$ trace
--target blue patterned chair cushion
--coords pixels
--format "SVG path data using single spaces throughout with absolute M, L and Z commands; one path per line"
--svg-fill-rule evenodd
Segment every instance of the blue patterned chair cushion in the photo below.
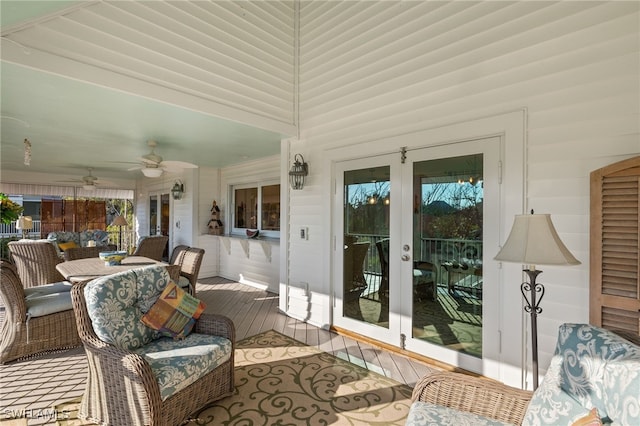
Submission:
M 570 424 L 588 413 L 591 408 L 597 408 L 599 414 L 606 423 L 626 425 L 640 425 L 640 347 L 604 329 L 585 324 L 562 324 L 559 329 L 556 351 L 542 383 L 533 396 L 526 413 L 524 424 L 532 425 L 557 424 Z
M 416 401 L 411 405 L 407 419 L 406 425 L 416 426 L 421 425 L 460 426 L 509 426 L 510 424 L 488 418 L 467 412 L 462 411 L 421 401 Z
M 561 388 L 586 407 L 596 407 L 600 415 L 613 420 L 622 421 L 626 419 L 623 424 L 640 424 L 640 347 L 604 329 L 584 324 L 564 324 L 560 327 L 556 353 L 562 356 L 563 361 L 560 377 Z
M 535 392 L 528 406 L 524 419 L 523 424 L 528 426 L 547 425 L 570 425 L 582 417 L 589 413 L 589 409 L 581 405 L 580 402 L 573 398 L 561 388 L 561 371 L 563 362 L 562 357 L 558 355 L 554 355 L 543 381 Z
M 62 231 L 52 232 L 48 234 L 47 239 L 51 242 L 55 242 L 56 248 L 59 243 L 74 242 L 80 247 L 85 247 L 88 245 L 88 241 L 95 241 L 97 246 L 104 246 L 109 244 L 109 235 L 107 231 L 99 230 L 87 230 L 80 232 L 72 232 Z
M 223 337 L 192 333 L 183 340 L 175 340 L 170 337 L 163 337 L 133 351 L 144 357 L 151 367 L 154 374 L 158 381 L 162 400 L 166 399 L 178 391 L 190 385 L 204 375 L 210 372 L 228 360 L 231 354 L 232 346 L 231 341 Z
M 95 241 L 97 246 L 106 246 L 109 242 L 109 234 L 107 231 L 99 230 L 88 230 L 80 232 L 79 236 L 80 244 L 83 248 L 87 246 L 89 241 Z
M 170 280 L 167 270 L 162 266 L 150 266 L 136 269 L 98 278 L 88 283 L 84 290 L 88 312 L 94 331 L 100 339 L 121 349 L 132 350 L 145 345 L 159 338 L 160 333 L 144 325 L 141 321 L 142 315 L 150 309 Z

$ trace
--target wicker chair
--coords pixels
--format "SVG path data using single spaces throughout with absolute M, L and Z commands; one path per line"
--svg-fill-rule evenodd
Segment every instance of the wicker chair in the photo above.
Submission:
M 64 261 L 58 255 L 56 249 L 53 244 L 47 241 L 39 241 L 21 240 L 19 241 L 13 241 L 8 243 L 9 251 L 11 255 L 11 259 L 17 268 L 18 274 L 25 288 L 37 286 L 45 284 L 64 281 L 64 277 L 56 270 L 56 265 Z
M 150 258 L 156 260 L 161 261 L 163 257 L 165 248 L 166 248 L 169 238 L 170 237 L 160 235 L 158 236 L 145 236 L 141 238 L 136 249 L 133 254 L 133 256 L 142 256 Z
M 506 423 L 518 425 L 522 424 L 523 419 L 533 392 L 519 389 L 485 378 L 475 377 L 464 374 L 451 372 L 438 372 L 426 376 L 419 381 L 414 388 L 411 401 L 420 401 L 468 412 L 501 421 Z
M 189 248 L 189 246 L 185 245 L 179 245 L 174 248 L 170 257 L 169 263 L 172 264 L 177 265 L 181 265 L 184 255 Z
M 82 247 L 77 247 L 69 248 L 64 251 L 64 260 L 67 261 L 88 258 L 98 257 L 100 252 L 109 251 L 113 251 L 117 250 L 117 246 L 112 244 L 104 246 Z
M 4 364 L 10 361 L 27 358 L 49 352 L 80 346 L 81 342 L 77 331 L 74 313 L 72 309 L 40 316 L 29 318 L 27 302 L 24 288 L 15 267 L 8 262 L 0 261 L 1 278 L 0 293 L 5 311 L 5 318 L 2 324 L 2 331 L 0 339 L 0 363 Z
M 180 275 L 181 275 L 180 281 L 184 282 L 188 280 L 188 285 L 190 294 L 195 296 L 197 280 L 202 261 L 205 253 L 205 249 L 190 247 L 185 252 L 182 258 Z M 182 283 L 180 287 L 185 287 Z
M 79 417 L 99 424 L 172 426 L 180 424 L 192 414 L 214 401 L 231 394 L 234 389 L 234 369 L 235 329 L 232 321 L 225 316 L 203 313 L 197 321 L 193 333 L 220 336 L 230 340 L 232 344 L 229 359 L 192 383 L 162 400 L 160 388 L 151 367 L 144 355 L 117 347 L 102 340 L 96 335 L 88 310 L 84 292 L 90 281 L 75 284 L 71 291 L 74 309 L 76 314 L 78 331 L 86 351 L 88 364 L 88 375 L 85 392 L 79 410 Z

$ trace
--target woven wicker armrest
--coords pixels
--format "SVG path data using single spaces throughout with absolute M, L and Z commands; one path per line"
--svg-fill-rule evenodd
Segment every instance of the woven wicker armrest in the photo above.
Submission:
M 449 372 L 439 372 L 424 377 L 415 386 L 412 397 L 412 402 L 417 400 L 468 412 L 513 424 L 521 424 L 533 392 L 522 390 L 488 379 L 469 376 L 464 374 Z
M 232 321 L 228 317 L 220 315 L 207 313 L 202 313 L 195 325 L 195 332 L 205 334 L 219 336 L 227 338 L 235 345 L 235 327 Z

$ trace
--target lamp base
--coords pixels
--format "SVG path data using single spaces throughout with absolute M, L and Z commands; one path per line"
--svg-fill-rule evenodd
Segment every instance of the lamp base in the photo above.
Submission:
M 529 277 L 529 283 L 525 282 L 521 284 L 521 291 L 526 303 L 524 307 L 525 312 L 530 313 L 531 323 L 532 355 L 532 362 L 533 384 L 534 390 L 537 389 L 539 376 L 538 361 L 537 332 L 537 315 L 542 312 L 542 308 L 538 307 L 544 295 L 544 286 L 540 283 L 536 283 L 536 278 L 542 271 L 534 269 L 534 270 L 525 269 L 524 271 Z

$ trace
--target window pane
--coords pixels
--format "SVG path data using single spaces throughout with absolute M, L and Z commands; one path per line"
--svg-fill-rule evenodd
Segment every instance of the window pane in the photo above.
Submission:
M 235 221 L 234 228 L 240 228 L 257 229 L 257 188 L 248 188 L 244 189 L 235 189 Z
M 261 209 L 262 217 L 261 230 L 267 230 L 280 231 L 280 184 L 276 185 L 262 186 L 262 211 Z

